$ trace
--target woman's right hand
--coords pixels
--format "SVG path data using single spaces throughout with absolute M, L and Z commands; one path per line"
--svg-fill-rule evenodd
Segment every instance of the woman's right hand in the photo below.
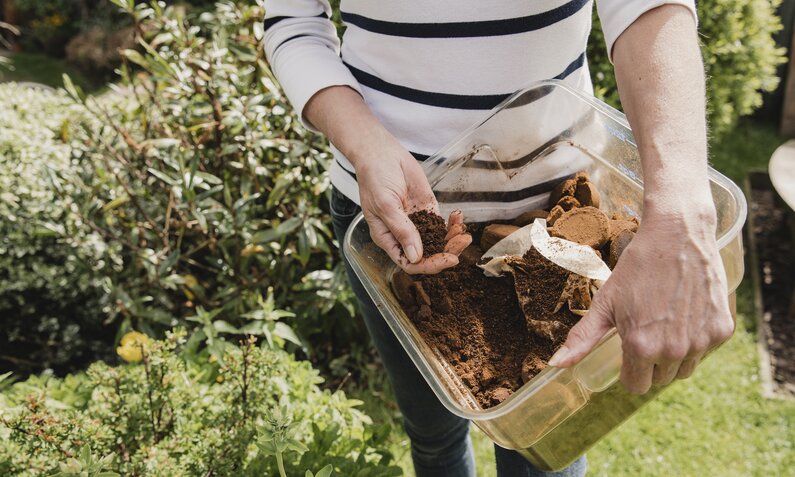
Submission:
M 473 240 L 463 224 L 463 216 L 460 211 L 453 212 L 448 219 L 447 243 L 443 252 L 424 258 L 420 235 L 408 215 L 416 211 L 425 210 L 439 214 L 438 204 L 422 169 L 417 160 L 393 139 L 382 146 L 377 159 L 361 158 L 356 161 L 361 205 L 365 219 L 368 223 L 373 241 L 387 253 L 393 261 L 409 274 L 434 274 L 458 264 L 458 256 Z
M 424 209 L 439 214 L 438 204 L 422 169 L 412 155 L 389 133 L 372 113 L 358 93 L 348 86 L 332 86 L 317 92 L 305 106 L 304 115 L 310 122 L 327 135 L 331 141 L 354 165 L 359 185 L 361 206 L 373 240 L 406 272 L 412 274 L 433 274 L 458 264 L 458 255 L 471 243 L 472 237 L 466 233 L 462 214 L 458 211 L 452 213 L 448 221 L 447 243 L 444 252 L 425 258 L 419 233 L 407 215 Z

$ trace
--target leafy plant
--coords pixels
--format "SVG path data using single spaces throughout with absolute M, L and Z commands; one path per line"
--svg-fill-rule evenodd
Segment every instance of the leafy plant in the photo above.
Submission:
M 97 459 L 92 455 L 89 446 L 84 446 L 81 450 L 78 458 L 69 458 L 64 462 L 59 464 L 60 471 L 52 476 L 55 477 L 117 477 L 120 475 L 115 472 L 105 471 L 112 462 L 114 456 L 111 454 L 100 459 Z
M 76 185 L 75 200 L 86 221 L 110 244 L 123 267 L 109 278 L 115 317 L 120 319 L 122 330 L 139 329 L 151 335 L 192 318 L 208 341 L 212 339 L 208 324 L 217 332 L 251 334 L 298 343 L 298 339 L 271 315 L 262 319 L 263 302 L 273 310 L 284 310 L 304 337 L 313 335 L 317 329 L 335 332 L 341 343 L 350 342 L 360 328 L 352 324 L 352 296 L 341 278 L 343 273 L 333 249 L 327 209 L 328 179 L 325 171 L 331 157 L 324 139 L 305 130 L 275 83 L 261 48 L 264 8 L 261 1 L 248 6 L 222 1 L 212 10 L 193 17 L 182 7 L 122 0 L 111 0 L 131 17 L 139 49 L 125 51 L 120 71 L 124 96 L 106 99 L 85 96 L 67 80 L 67 91 L 103 125 L 85 128 L 74 151 L 80 166 L 59 174 L 60 181 Z
M 699 29 L 707 77 L 708 114 L 711 132 L 715 137 L 726 133 L 736 124 L 739 117 L 750 114 L 762 105 L 762 93 L 773 91 L 778 85 L 777 66 L 786 61 L 784 49 L 777 47 L 773 35 L 783 27 L 775 12 L 781 0 L 701 0 L 696 2 L 699 19 Z M 603 35 L 597 18 L 594 13 L 594 28 L 589 42 L 588 56 L 596 94 L 614 106 L 620 105 L 613 69 L 607 58 Z
M 105 304 L 102 275 L 110 272 L 114 264 L 106 259 L 107 243 L 83 223 L 76 204 L 71 198 L 74 188 L 69 184 L 54 185 L 50 177 L 73 168 L 72 147 L 74 124 L 89 120 L 83 109 L 71 102 L 65 94 L 11 84 L 0 84 L 0 193 L 0 314 L 3 318 L 3 332 L 0 337 L 0 370 L 16 369 L 30 372 L 51 366 L 65 372 L 110 348 L 101 344 L 112 339 L 115 329 L 103 325 Z
M 318 386 L 322 380 L 307 362 L 298 362 L 287 352 L 254 346 L 254 339 L 244 340 L 240 346 L 229 346 L 221 361 L 214 359 L 205 351 L 195 355 L 185 346 L 185 331 L 177 330 L 162 341 L 149 341 L 143 348 L 143 360 L 138 363 L 114 367 L 95 362 L 86 373 L 66 378 L 80 383 L 73 394 L 66 391 L 65 381 L 50 377 L 45 383 L 35 378 L 7 386 L 0 395 L 0 474 L 9 476 L 58 475 L 135 475 L 139 476 L 214 475 L 260 476 L 265 475 L 351 475 L 384 477 L 400 475 L 400 469 L 391 464 L 391 456 L 385 448 L 386 431 L 374 428 L 369 418 L 356 408 L 361 402 L 346 398 L 342 392 L 322 391 Z M 91 399 L 84 399 L 87 389 Z

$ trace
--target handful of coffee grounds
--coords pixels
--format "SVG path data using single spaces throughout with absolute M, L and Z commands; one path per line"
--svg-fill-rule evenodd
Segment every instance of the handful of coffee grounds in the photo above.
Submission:
M 422 210 L 411 214 L 410 213 L 409 218 L 415 226 L 420 234 L 423 246 L 423 257 L 426 258 L 430 256 L 444 251 L 445 243 L 445 238 L 447 231 L 446 225 L 444 219 L 440 216 L 432 212 Z

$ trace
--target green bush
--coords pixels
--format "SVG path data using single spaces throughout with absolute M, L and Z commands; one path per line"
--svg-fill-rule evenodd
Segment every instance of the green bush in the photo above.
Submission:
M 100 276 L 112 267 L 105 260 L 107 245 L 101 237 L 86 227 L 71 196 L 75 191 L 68 183 L 55 188 L 50 178 L 73 167 L 70 142 L 74 124 L 85 119 L 84 110 L 72 102 L 65 94 L 0 83 L 0 176 L 0 314 L 3 318 L 0 336 L 0 368 L 34 371 L 48 366 L 63 371 L 87 362 L 103 349 L 102 342 L 111 340 L 115 329 L 103 326 L 103 284 Z
M 229 347 L 221 360 L 215 361 L 205 353 L 195 355 L 181 349 L 185 333 L 177 330 L 162 341 L 141 343 L 138 363 L 114 367 L 101 363 L 93 364 L 86 373 L 61 379 L 40 377 L 8 386 L 0 396 L 0 475 L 9 476 L 67 475 L 100 475 L 100 471 L 142 476 L 286 476 L 304 475 L 307 470 L 325 475 L 386 477 L 400 475 L 400 468 L 390 465 L 391 457 L 384 442 L 388 429 L 374 429 L 368 416 L 356 409 L 360 402 L 346 398 L 342 392 L 323 391 L 317 387 L 322 380 L 307 362 L 300 362 L 284 351 L 255 347 L 250 339 L 237 347 Z
M 90 225 L 119 250 L 120 272 L 109 276 L 114 317 L 119 319 L 123 330 L 134 328 L 154 334 L 197 316 L 211 317 L 220 331 L 247 334 L 260 329 L 263 319 L 260 304 L 270 301 L 297 318 L 292 322 L 304 338 L 322 335 L 316 342 L 346 344 L 363 335 L 353 320 L 352 296 L 343 278 L 344 273 L 334 252 L 327 206 L 329 187 L 326 169 L 331 157 L 324 139 L 307 131 L 292 112 L 265 62 L 261 44 L 264 10 L 260 2 L 250 5 L 221 2 L 211 11 L 189 16 L 184 8 L 112 0 L 123 7 L 131 17 L 142 49 L 124 51 L 125 61 L 120 71 L 122 99 L 111 101 L 83 97 L 73 86 L 67 89 L 103 126 L 85 128 L 74 151 L 80 166 L 58 176 L 62 182 L 75 185 L 74 199 Z M 274 330 L 289 341 L 291 334 L 282 327 Z
M 731 130 L 740 116 L 748 115 L 762 105 L 762 92 L 772 92 L 778 85 L 777 66 L 785 61 L 785 50 L 777 47 L 773 35 L 783 27 L 775 11 L 781 0 L 698 0 L 697 5 L 699 17 L 699 29 L 707 77 L 708 118 L 712 135 L 719 136 Z M 594 28 L 589 42 L 588 55 L 596 95 L 616 107 L 620 106 L 612 65 L 608 61 L 602 31 L 594 13 Z

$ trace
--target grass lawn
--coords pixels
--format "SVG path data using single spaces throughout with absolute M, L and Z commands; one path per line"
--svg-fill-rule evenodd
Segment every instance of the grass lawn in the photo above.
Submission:
M 7 65 L 0 65 L 0 81 L 35 82 L 56 88 L 63 86 L 62 75 L 65 73 L 69 75 L 75 84 L 90 92 L 96 90 L 98 86 L 83 75 L 80 71 L 69 65 L 63 60 L 52 58 L 42 54 L 32 53 L 14 53 L 9 58 L 11 62 Z
M 751 285 L 748 277 L 738 292 L 738 325 L 734 338 L 704 362 L 690 380 L 678 382 L 588 452 L 590 476 L 778 476 L 795 475 L 795 401 L 768 400 L 761 396 Z M 771 126 L 746 122 L 712 147 L 712 164 L 738 183 L 751 168 L 765 168 L 772 152 L 782 141 Z M 385 391 L 374 397 L 370 392 L 354 393 L 367 402 L 365 408 L 377 421 L 394 423 L 392 450 L 408 476 L 412 474 L 408 440 L 400 428 L 395 407 Z M 495 476 L 492 444 L 485 435 L 473 428 L 479 476 Z

